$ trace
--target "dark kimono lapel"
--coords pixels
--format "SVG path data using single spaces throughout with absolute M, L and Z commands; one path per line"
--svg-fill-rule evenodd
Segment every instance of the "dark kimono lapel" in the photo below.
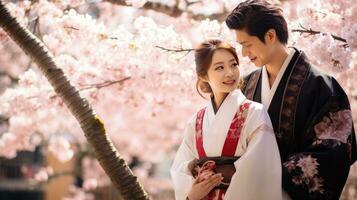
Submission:
M 294 133 L 295 120 L 296 116 L 296 109 L 300 91 L 310 67 L 304 60 L 306 58 L 301 51 L 295 49 L 295 52 L 285 71 L 274 95 L 268 111 L 278 141 L 279 149 L 285 149 L 279 153 L 281 153 L 281 157 L 284 158 L 292 152 L 296 151 L 296 145 Z M 254 101 L 261 103 L 262 76 L 261 69 L 259 69 L 251 74 L 246 82 L 247 83 L 244 91 L 247 98 Z
M 245 84 L 245 88 L 243 87 L 242 91 L 244 91 L 244 93 L 247 99 L 257 102 L 261 103 L 261 83 L 262 75 L 261 77 L 262 71 L 261 67 L 260 69 L 257 70 L 253 72 L 247 81 L 243 81 L 247 84 Z

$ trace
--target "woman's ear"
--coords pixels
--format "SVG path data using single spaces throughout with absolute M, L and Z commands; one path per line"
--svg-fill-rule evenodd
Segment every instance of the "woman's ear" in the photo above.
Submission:
M 208 81 L 208 76 L 203 76 L 205 77 L 199 77 L 198 80 L 198 86 L 202 92 L 207 93 L 212 93 L 212 90 Z
M 275 43 L 275 42 L 277 38 L 276 32 L 275 29 L 269 29 L 265 34 L 264 38 L 266 43 Z
M 199 77 L 200 81 L 207 83 L 209 80 L 207 75 L 204 76 L 200 77 L 202 76 Z

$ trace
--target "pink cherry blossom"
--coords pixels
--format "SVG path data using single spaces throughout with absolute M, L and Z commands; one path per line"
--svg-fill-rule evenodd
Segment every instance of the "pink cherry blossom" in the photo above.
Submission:
M 134 171 L 151 194 L 156 195 L 171 187 L 167 172 L 169 164 L 183 135 L 182 133 L 189 116 L 201 108 L 204 102 L 195 91 L 195 83 L 196 79 L 193 52 L 169 52 L 159 48 L 176 49 L 191 49 L 206 38 L 221 38 L 236 47 L 240 62 L 240 68 L 242 76 L 255 69 L 249 59 L 241 56 L 241 46 L 236 43 L 234 32 L 228 29 L 224 22 L 208 19 L 199 21 L 191 19 L 189 13 L 184 13 L 179 17 L 171 17 L 158 12 L 140 9 L 148 0 L 126 0 L 132 7 L 115 6 L 107 2 L 75 0 L 55 1 L 38 0 L 40 1 L 7 1 L 6 6 L 21 24 L 30 28 L 38 18 L 38 33 L 53 55 L 57 65 L 61 67 L 73 85 L 80 89 L 80 94 L 89 100 L 98 114 L 105 123 L 107 132 L 123 157 L 130 163 L 136 156 L 142 163 Z M 54 153 L 60 161 L 64 162 L 77 156 L 78 149 L 74 145 L 87 145 L 83 133 L 78 124 L 37 68 L 15 43 L 0 29 L 0 115 L 8 118 L 9 123 L 0 124 L 0 155 L 13 158 L 19 150 L 33 150 L 38 145 L 44 145 L 44 152 Z M 294 46 L 304 51 L 313 65 L 335 77 L 345 90 L 350 100 L 352 114 L 333 113 L 315 127 L 318 139 L 334 139 L 345 143 L 347 126 L 338 130 L 341 119 L 348 120 L 357 119 L 357 91 L 355 80 L 357 73 L 356 5 L 353 1 L 321 0 L 275 1 L 282 5 L 291 32 L 288 46 Z M 301 167 L 304 176 L 293 179 L 296 183 L 314 184 L 311 192 L 320 191 L 322 182 L 314 175 L 319 168 L 312 157 L 285 164 L 290 169 Z M 85 158 L 82 163 L 85 189 L 90 189 L 111 184 L 96 160 Z M 207 15 L 231 10 L 241 1 L 225 0 L 198 1 L 187 8 L 190 13 Z M 88 199 L 93 198 L 80 188 L 72 188 L 71 199 Z M 319 34 L 302 34 L 291 29 L 301 29 L 300 25 L 308 29 L 320 32 Z M 176 0 L 151 0 L 170 6 L 175 5 Z M 149 174 L 149 170 L 166 168 L 153 175 Z M 179 1 L 179 9 L 186 9 L 185 1 Z M 45 181 L 46 174 L 42 170 L 38 177 Z M 336 40 L 334 35 L 346 39 L 347 43 Z M 102 87 L 102 84 L 114 82 L 121 80 L 126 80 Z M 18 82 L 12 82 L 11 78 L 19 78 Z

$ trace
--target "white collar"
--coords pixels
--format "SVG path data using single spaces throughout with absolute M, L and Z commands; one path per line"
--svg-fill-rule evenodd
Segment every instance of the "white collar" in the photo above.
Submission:
M 262 86 L 261 99 L 262 103 L 266 108 L 267 109 L 269 108 L 270 104 L 278 86 L 284 73 L 292 58 L 295 52 L 295 49 L 291 49 L 280 70 L 271 88 L 270 89 L 270 85 L 267 71 L 266 66 L 263 66 L 262 73 Z
M 228 112 L 229 114 L 227 115 L 232 115 L 232 120 L 234 115 L 238 110 L 239 106 L 246 98 L 239 88 L 227 94 L 229 95 L 226 97 L 217 111 L 217 113 L 214 112 L 212 99 L 210 100 L 207 106 L 207 111 L 206 109 L 209 124 L 212 124 L 213 120 L 217 119 L 217 120 L 224 116 L 226 116 Z

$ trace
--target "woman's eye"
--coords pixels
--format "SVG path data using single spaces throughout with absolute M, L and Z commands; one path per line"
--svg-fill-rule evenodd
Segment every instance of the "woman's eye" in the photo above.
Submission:
M 231 68 L 238 68 L 239 65 L 237 63 L 233 63 L 231 66 Z
M 216 70 L 222 70 L 223 68 L 223 66 L 219 66 L 214 69 Z

